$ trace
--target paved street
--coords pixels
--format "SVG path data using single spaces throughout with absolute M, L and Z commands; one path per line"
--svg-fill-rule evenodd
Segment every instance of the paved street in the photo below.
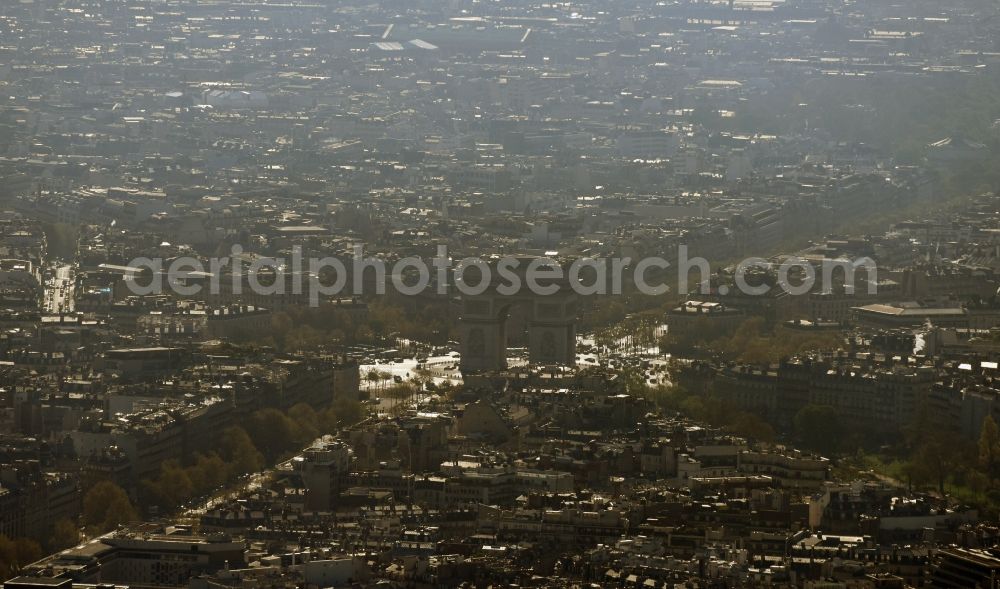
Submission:
M 55 314 L 62 313 L 69 313 L 74 311 L 73 291 L 75 279 L 73 267 L 65 264 L 60 264 L 46 281 L 45 290 L 44 311 Z

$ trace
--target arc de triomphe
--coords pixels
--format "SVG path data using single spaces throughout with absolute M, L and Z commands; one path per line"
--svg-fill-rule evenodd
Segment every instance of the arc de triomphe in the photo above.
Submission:
M 481 294 L 471 295 L 462 294 L 462 313 L 459 321 L 461 358 L 460 367 L 463 372 L 501 371 L 507 367 L 507 337 L 506 324 L 510 309 L 522 305 L 528 320 L 528 340 L 529 358 L 532 363 L 571 365 L 575 364 L 577 295 L 565 281 L 547 283 L 559 286 L 553 294 L 537 294 L 525 287 L 522 279 L 522 288 L 512 294 L 501 294 L 493 284 Z

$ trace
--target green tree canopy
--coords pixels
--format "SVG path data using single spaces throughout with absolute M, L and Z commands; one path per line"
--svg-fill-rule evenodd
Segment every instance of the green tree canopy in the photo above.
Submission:
M 288 416 L 294 423 L 295 427 L 295 440 L 297 444 L 302 445 L 308 444 L 319 436 L 320 430 L 320 416 L 308 403 L 299 403 L 289 409 Z
M 279 410 L 272 408 L 256 411 L 250 418 L 247 423 L 248 432 L 252 435 L 255 445 L 265 456 L 270 461 L 277 459 L 281 454 L 292 448 L 296 439 L 296 429 L 295 422 Z
M 979 461 L 980 465 L 990 477 L 995 476 L 1000 465 L 1000 429 L 991 415 L 987 415 L 984 419 L 978 444 L 979 456 Z
M 47 543 L 47 549 L 53 552 L 65 549 L 74 546 L 80 542 L 80 531 L 77 525 L 69 519 L 63 517 L 54 523 L 51 535 Z
M 228 462 L 233 472 L 242 474 L 256 472 L 263 467 L 263 457 L 256 447 L 246 430 L 238 426 L 232 426 L 224 430 L 220 445 L 222 458 Z
M 26 538 L 11 539 L 4 535 L 0 535 L 0 573 L 3 579 L 8 579 L 17 575 L 23 567 L 40 559 L 42 555 L 41 549 L 38 543 Z
M 84 497 L 82 518 L 85 525 L 95 533 L 100 534 L 116 528 L 120 525 L 128 523 L 139 519 L 137 513 L 125 491 L 119 486 L 110 481 L 101 481 L 94 485 Z
M 838 412 L 833 406 L 809 404 L 802 408 L 794 417 L 794 426 L 796 434 L 805 447 L 824 453 L 834 453 L 840 448 L 846 431 Z
M 214 451 L 207 454 L 197 454 L 194 463 L 186 469 L 194 490 L 195 494 L 202 495 L 210 492 L 226 482 L 234 473 L 233 469 Z

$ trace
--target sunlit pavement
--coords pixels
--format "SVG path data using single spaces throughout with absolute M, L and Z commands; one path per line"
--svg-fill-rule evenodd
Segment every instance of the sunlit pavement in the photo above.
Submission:
M 43 305 L 45 311 L 53 314 L 74 312 L 74 299 L 73 295 L 74 283 L 73 266 L 62 264 L 57 266 L 53 275 L 46 280 Z

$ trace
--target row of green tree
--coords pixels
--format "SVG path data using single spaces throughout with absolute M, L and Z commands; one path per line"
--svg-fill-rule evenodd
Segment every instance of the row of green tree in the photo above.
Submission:
M 222 433 L 217 450 L 198 454 L 186 465 L 173 459 L 163 462 L 157 475 L 140 483 L 139 495 L 144 505 L 156 505 L 162 510 L 172 510 L 194 498 L 207 495 L 242 475 L 257 472 L 322 435 L 336 432 L 343 425 L 357 422 L 362 416 L 361 407 L 356 401 L 340 400 L 327 409 L 318 412 L 305 402 L 294 406 L 286 413 L 270 408 L 257 411 L 242 426 L 231 426 Z M 139 512 L 126 491 L 112 481 L 104 480 L 96 483 L 85 493 L 80 523 L 88 536 L 102 534 L 140 518 Z M 52 551 L 74 545 L 80 539 L 76 523 L 65 520 L 57 523 L 48 547 Z M 7 550 L 0 555 L 0 566 L 9 563 L 25 564 L 24 554 L 36 554 L 29 549 L 38 545 L 30 540 L 17 540 L 17 550 Z M 0 542 L 0 551 L 9 546 Z
M 911 424 L 906 428 L 897 444 L 868 453 L 862 448 L 854 448 L 855 455 L 844 455 L 841 465 L 849 472 L 874 471 L 914 490 L 926 490 L 942 496 L 948 496 L 992 514 L 1000 513 L 1000 429 L 992 416 L 986 416 L 982 423 L 978 440 L 970 440 L 941 421 L 940 417 L 925 404 L 920 405 Z
M 770 326 L 762 317 L 750 317 L 733 329 L 727 329 L 714 323 L 707 318 L 682 333 L 668 333 L 659 342 L 665 351 L 676 352 L 690 351 L 695 348 L 703 348 L 737 361 L 752 364 L 768 364 L 810 350 L 835 348 L 842 344 L 843 338 L 841 332 L 800 332 L 781 327 Z
M 777 436 L 773 427 L 754 413 L 741 410 L 713 395 L 703 395 L 692 393 L 677 385 L 664 385 L 655 387 L 648 387 L 640 393 L 653 402 L 663 411 L 681 414 L 694 420 L 704 422 L 721 428 L 735 435 L 757 441 L 769 443 L 775 441 Z
M 455 335 L 454 314 L 439 305 L 410 302 L 412 308 L 406 309 L 382 296 L 370 301 L 365 312 L 338 308 L 334 306 L 306 307 L 292 307 L 273 316 L 271 324 L 271 333 L 261 342 L 265 345 L 270 345 L 281 351 L 293 352 L 360 344 L 386 344 L 399 337 L 436 344 L 443 344 Z
M 1000 512 L 1000 428 L 992 416 L 984 417 L 978 441 L 968 440 L 941 420 L 926 403 L 920 403 L 912 421 L 891 446 L 882 446 L 887 432 L 870 432 L 853 425 L 834 407 L 828 405 L 808 404 L 795 414 L 788 440 L 797 446 L 834 458 L 855 475 L 861 470 L 874 469 L 915 490 L 930 490 L 942 496 L 948 494 L 992 512 Z M 776 429 L 760 416 L 740 409 L 712 394 L 691 393 L 678 386 L 646 387 L 642 393 L 664 410 L 676 412 L 696 420 L 708 423 L 753 441 L 772 442 L 777 440 Z
M 80 539 L 80 533 L 75 522 L 63 517 L 55 522 L 46 541 L 43 545 L 34 539 L 22 537 L 12 538 L 0 533 L 0 578 L 8 579 L 18 574 L 27 565 L 39 560 L 43 554 L 55 552 L 76 545 Z
M 42 555 L 42 549 L 38 542 L 25 538 L 10 539 L 5 535 L 0 535 L 0 578 L 9 579 L 19 574 L 23 567 L 40 559 Z
M 774 425 L 758 414 L 741 408 L 714 393 L 697 393 L 689 391 L 678 385 L 669 385 L 643 388 L 640 383 L 640 393 L 657 405 L 661 410 L 678 413 L 687 417 L 719 427 L 733 434 L 755 441 L 770 443 L 777 441 L 779 437 Z M 852 425 L 833 407 L 827 405 L 809 404 L 800 409 L 793 417 L 791 430 L 782 439 L 808 450 L 831 456 L 855 452 L 860 448 L 877 446 L 881 439 L 869 438 L 866 432 Z
M 240 426 L 231 426 L 224 431 L 220 439 L 219 450 L 196 454 L 188 465 L 175 460 L 164 461 L 157 476 L 141 481 L 140 496 L 145 504 L 171 510 L 194 498 L 204 496 L 242 475 L 259 471 L 266 464 L 273 464 L 281 458 L 303 447 L 322 435 L 335 433 L 343 423 L 353 423 L 361 419 L 361 407 L 356 401 L 341 400 L 319 412 L 304 402 L 293 406 L 286 413 L 274 408 L 261 409 L 255 412 Z
M 927 404 L 921 404 L 912 423 L 904 433 L 904 443 L 898 465 L 898 475 L 910 486 L 933 489 L 942 495 L 949 493 L 993 511 L 1000 509 L 1000 488 L 997 484 L 1000 479 L 1000 429 L 992 416 L 988 415 L 983 420 L 978 441 L 969 440 L 940 421 L 940 417 Z

